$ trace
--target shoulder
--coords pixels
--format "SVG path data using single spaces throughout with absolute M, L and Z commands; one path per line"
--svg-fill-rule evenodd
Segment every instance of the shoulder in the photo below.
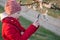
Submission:
M 5 23 L 3 22 L 2 28 L 3 27 L 5 31 L 12 30 L 16 30 L 15 26 L 11 24 L 7 23 Z

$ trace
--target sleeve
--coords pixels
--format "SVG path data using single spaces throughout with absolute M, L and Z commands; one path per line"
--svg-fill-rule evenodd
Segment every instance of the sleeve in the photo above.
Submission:
M 16 28 L 14 28 L 16 27 L 10 24 L 8 24 L 7 26 L 6 24 L 5 33 L 6 37 L 7 36 L 9 40 L 22 40 L 19 38 L 21 38 L 20 34 Z
M 26 29 L 22 26 L 20 22 L 18 24 L 20 25 L 18 26 L 21 32 L 25 32 Z
M 22 36 L 22 38 L 21 36 L 22 40 L 26 40 L 32 36 L 32 34 L 33 34 L 38 30 L 36 29 L 40 28 L 33 25 L 30 25 L 26 30 Z
M 26 29 L 21 26 L 20 28 L 22 32 L 25 32 Z

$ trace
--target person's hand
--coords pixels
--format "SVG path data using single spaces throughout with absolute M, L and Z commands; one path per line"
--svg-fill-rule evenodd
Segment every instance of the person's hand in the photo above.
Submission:
M 36 19 L 33 24 L 34 26 L 38 27 L 39 23 L 39 21 L 40 20 Z
M 40 14 L 39 13 L 36 19 L 33 24 L 34 26 L 38 27 L 39 25 L 39 18 Z
M 25 32 L 21 32 L 21 35 L 25 34 L 23 33 Z
M 30 40 L 29 38 L 28 40 Z

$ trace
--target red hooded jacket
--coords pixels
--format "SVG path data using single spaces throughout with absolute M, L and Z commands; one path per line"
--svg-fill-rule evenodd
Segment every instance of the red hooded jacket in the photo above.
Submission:
M 19 21 L 14 18 L 10 17 L 7 17 L 3 19 L 2 22 L 2 36 L 4 40 L 26 40 L 39 28 L 37 28 L 33 25 L 31 25 L 25 30 L 21 25 L 19 22 Z M 24 32 L 23 36 L 22 34 L 21 36 L 21 32 Z

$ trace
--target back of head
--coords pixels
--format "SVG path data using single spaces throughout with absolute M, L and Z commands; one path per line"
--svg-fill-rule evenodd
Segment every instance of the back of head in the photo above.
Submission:
M 21 10 L 21 8 L 20 4 L 15 1 L 17 0 L 7 0 L 7 2 L 5 6 L 5 11 L 8 15 L 13 14 Z

